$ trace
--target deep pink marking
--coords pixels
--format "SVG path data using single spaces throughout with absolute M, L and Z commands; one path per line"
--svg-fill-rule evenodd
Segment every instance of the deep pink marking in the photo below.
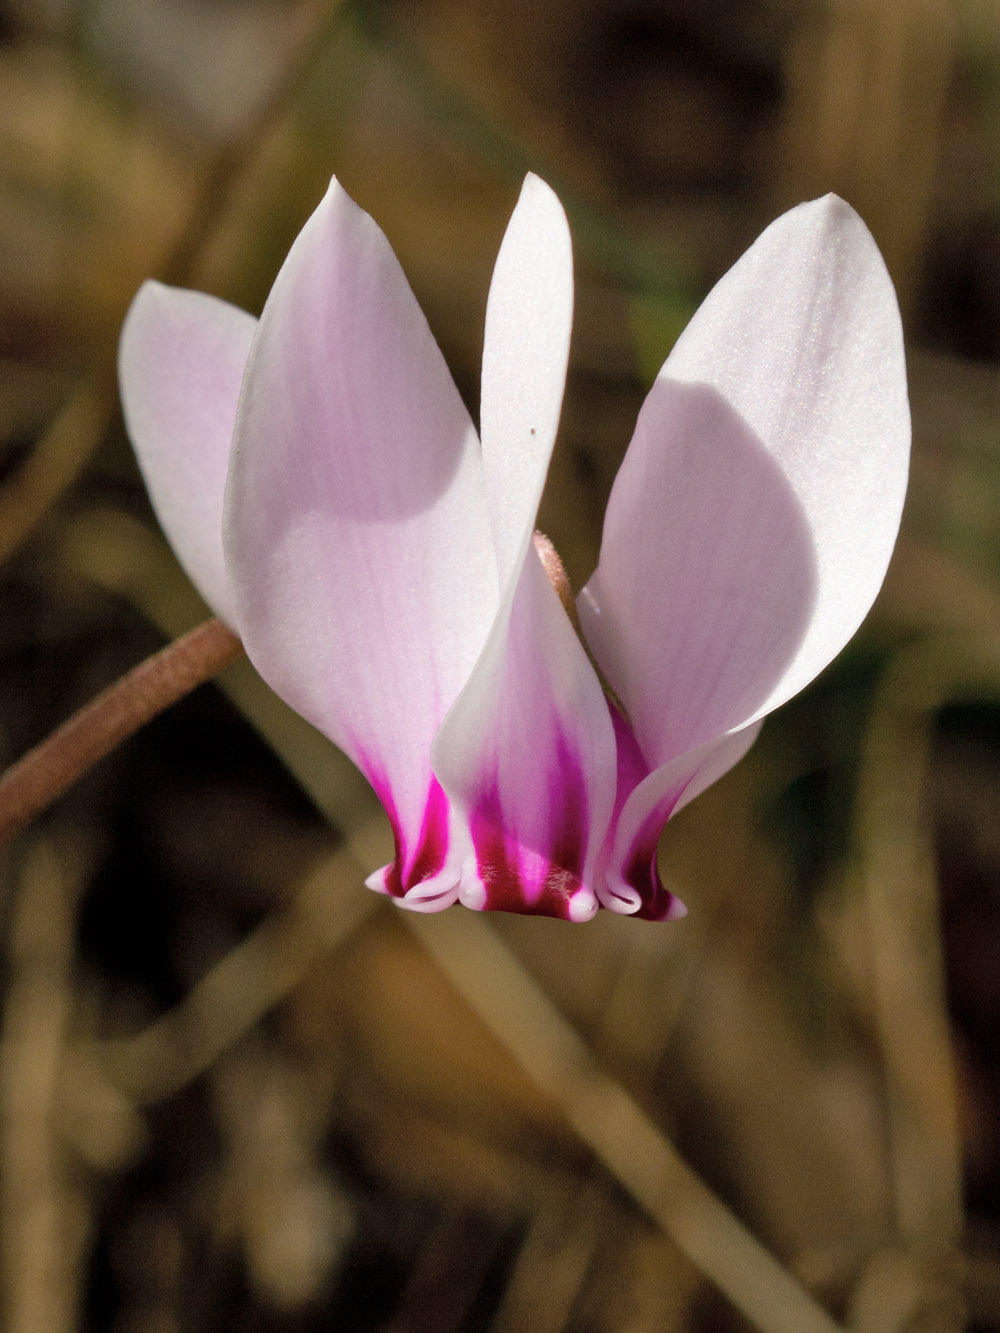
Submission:
M 395 845 L 395 859 L 386 872 L 386 887 L 392 896 L 401 897 L 407 892 L 442 869 L 447 857 L 449 809 L 447 798 L 437 779 L 432 777 L 425 804 L 424 815 L 416 847 L 411 855 L 407 846 L 396 806 L 387 783 L 372 774 L 370 780 L 386 811 L 392 827 Z
M 627 863 L 621 869 L 622 878 L 640 895 L 641 906 L 634 915 L 641 919 L 662 920 L 668 915 L 676 899 L 663 884 L 657 868 L 657 848 L 660 835 L 680 795 L 679 791 L 666 797 L 649 813 L 633 843 Z M 615 729 L 618 763 L 618 780 L 614 817 L 608 837 L 610 843 L 613 839 L 618 817 L 628 797 L 650 771 L 628 722 L 614 702 L 608 701 Z
M 486 890 L 485 909 L 551 916 L 563 919 L 570 918 L 570 901 L 580 888 L 589 826 L 589 804 L 584 776 L 577 756 L 571 751 L 563 736 L 559 738 L 549 785 L 553 794 L 549 846 L 526 849 L 547 858 L 549 866 L 539 893 L 523 884 L 518 861 L 522 850 L 506 831 L 496 780 L 489 783 L 475 803 L 470 819 L 470 829 L 476 852 L 479 873 Z
M 617 818 L 629 795 L 648 775 L 651 770 L 643 755 L 629 722 L 616 702 L 609 697 L 607 701 L 615 733 L 617 764 L 617 782 L 613 824 L 617 822 Z
M 640 919 L 662 921 L 670 915 L 675 903 L 675 897 L 663 884 L 657 868 L 657 848 L 660 834 L 665 822 L 658 819 L 655 823 L 656 833 L 651 839 L 646 835 L 634 846 L 632 854 L 623 871 L 624 880 L 640 894 L 641 904 L 634 916 Z

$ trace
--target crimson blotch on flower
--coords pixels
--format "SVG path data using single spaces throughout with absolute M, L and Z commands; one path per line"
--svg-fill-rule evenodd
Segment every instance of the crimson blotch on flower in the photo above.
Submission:
M 408 907 L 430 911 L 454 904 L 585 919 L 603 908 L 660 920 L 683 911 L 656 873 L 656 844 L 666 820 L 744 756 L 766 715 L 812 680 L 854 634 L 880 587 L 897 531 L 908 469 L 909 421 L 899 314 L 891 283 L 871 235 L 849 206 L 833 196 L 797 207 L 773 223 L 706 298 L 653 382 L 609 500 L 598 567 L 578 599 L 581 643 L 531 540 L 562 401 L 572 320 L 572 259 L 567 220 L 552 190 L 529 175 L 501 246 L 487 305 L 478 436 L 388 241 L 335 181 L 293 245 L 259 320 L 210 296 L 147 282 L 135 298 L 122 335 L 120 370 L 126 420 L 158 516 L 184 566 L 214 611 L 238 632 L 264 680 L 357 763 L 381 798 L 395 832 L 396 859 L 367 880 Z

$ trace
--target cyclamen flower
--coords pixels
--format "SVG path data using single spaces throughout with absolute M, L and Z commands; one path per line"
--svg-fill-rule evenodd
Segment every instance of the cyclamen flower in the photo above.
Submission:
M 531 542 L 564 391 L 572 313 L 572 258 L 566 215 L 548 186 L 529 175 L 502 244 L 488 297 L 479 437 L 385 236 L 335 182 L 293 245 L 259 320 L 210 296 L 147 283 L 136 297 L 123 330 L 120 369 L 126 420 L 158 517 L 187 571 L 213 609 L 239 634 L 263 679 L 355 761 L 381 798 L 395 831 L 396 858 L 367 881 L 411 908 L 433 911 L 453 903 L 587 920 L 600 907 L 660 920 L 684 911 L 658 879 L 655 847 L 666 820 L 744 756 L 766 715 L 811 681 L 855 632 L 880 587 L 897 532 L 908 465 L 909 422 L 899 315 L 891 283 L 871 235 L 848 205 L 833 196 L 795 208 L 772 224 L 704 301 L 653 383 L 609 500 L 598 567 L 578 600 L 581 643 Z

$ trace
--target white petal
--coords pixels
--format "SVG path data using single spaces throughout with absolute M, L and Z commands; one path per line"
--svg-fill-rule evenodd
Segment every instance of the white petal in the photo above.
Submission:
M 581 622 L 592 650 L 623 704 L 651 769 L 718 737 L 749 718 L 768 697 L 802 642 L 814 607 L 816 583 L 813 541 L 800 503 L 773 455 L 712 388 L 659 378 L 649 393 L 608 507 L 599 569 L 580 599 Z
M 247 369 L 228 489 L 225 536 L 228 568 L 247 652 L 271 687 L 350 755 L 373 783 L 394 819 L 400 857 L 385 886 L 398 894 L 432 880 L 437 903 L 449 900 L 443 867 L 451 856 L 448 814 L 429 765 L 432 739 L 480 653 L 498 604 L 497 578 L 485 506 L 478 439 L 429 328 L 382 232 L 335 183 L 294 244 L 265 307 Z
M 557 431 L 567 369 L 573 306 L 572 250 L 568 226 L 562 206 L 550 188 L 536 176 L 528 175 L 502 243 L 492 280 L 487 307 L 482 374 L 481 432 L 488 503 L 502 587 L 519 564 L 532 530 Z
M 187 573 L 213 610 L 231 625 L 236 624 L 225 575 L 222 542 L 223 497 L 240 385 L 256 323 L 252 316 L 220 300 L 198 292 L 170 288 L 151 281 L 144 284 L 132 302 L 121 334 L 119 367 L 125 421 L 157 516 Z
M 853 209 L 832 196 L 793 210 L 775 222 L 712 291 L 671 353 L 647 401 L 609 502 L 599 566 L 580 603 L 587 640 L 626 708 L 651 767 L 765 715 L 804 686 L 843 646 L 862 621 L 882 581 L 898 528 L 908 466 L 909 424 L 900 322 L 894 292 L 875 243 Z
M 572 316 L 572 254 L 566 216 L 552 191 L 537 178 L 529 175 L 504 238 L 490 290 L 484 346 L 481 428 L 487 496 L 504 600 L 481 660 L 442 728 L 434 747 L 434 768 L 471 834 L 473 852 L 463 878 L 460 899 L 469 907 L 544 913 L 581 921 L 593 915 L 598 905 L 592 887 L 595 859 L 602 846 L 614 799 L 615 765 L 614 732 L 602 689 L 530 542 L 557 428 L 566 371 Z

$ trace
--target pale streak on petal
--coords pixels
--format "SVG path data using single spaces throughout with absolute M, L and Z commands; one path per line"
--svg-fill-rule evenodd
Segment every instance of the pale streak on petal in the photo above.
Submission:
M 119 373 L 125 421 L 157 517 L 187 574 L 216 614 L 236 629 L 235 616 L 225 574 L 222 541 L 223 498 L 240 386 L 257 321 L 249 314 L 212 296 L 147 281 L 139 290 L 127 314 L 120 341 Z
M 432 335 L 384 234 L 335 181 L 292 247 L 265 307 L 247 369 L 228 488 L 225 536 L 229 571 L 246 648 L 261 674 L 280 695 L 349 754 L 369 777 L 394 819 L 402 864 L 397 894 L 433 878 L 438 906 L 451 900 L 441 876 L 453 858 L 446 804 L 437 799 L 429 761 L 433 737 L 482 649 L 498 604 L 496 565 L 489 536 L 478 439 Z

